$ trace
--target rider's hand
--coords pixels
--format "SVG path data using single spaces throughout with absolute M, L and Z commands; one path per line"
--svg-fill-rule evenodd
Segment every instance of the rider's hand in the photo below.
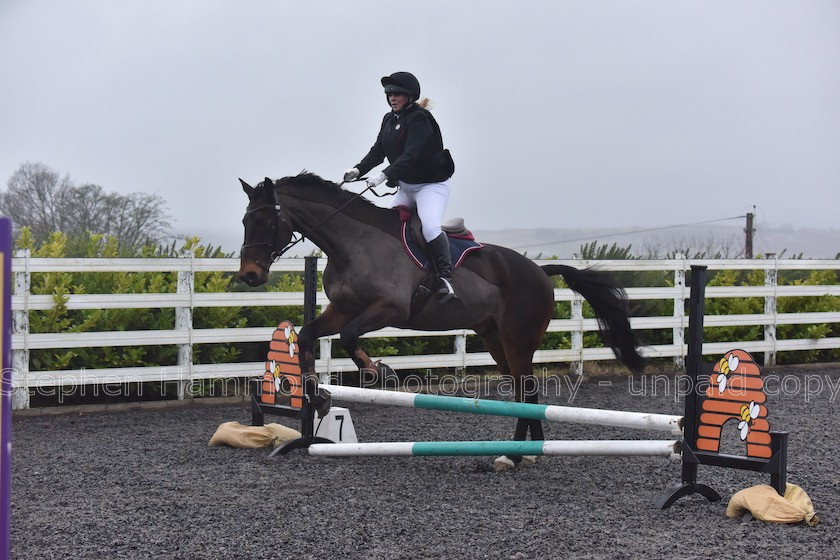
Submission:
M 367 186 L 370 188 L 375 187 L 384 182 L 389 178 L 383 173 L 385 172 L 381 172 L 373 177 L 367 179 Z
M 349 182 L 353 181 L 359 177 L 360 173 L 358 169 L 354 167 L 350 169 L 345 172 L 343 178 L 344 182 Z

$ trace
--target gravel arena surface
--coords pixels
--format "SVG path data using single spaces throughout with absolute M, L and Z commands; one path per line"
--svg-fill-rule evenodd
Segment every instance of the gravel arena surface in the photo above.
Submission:
M 724 499 L 713 504 L 698 496 L 685 497 L 663 512 L 651 507 L 666 487 L 680 480 L 680 462 L 665 459 L 630 457 L 544 457 L 531 466 L 496 474 L 492 457 L 316 458 L 301 451 L 269 460 L 268 451 L 206 445 L 220 423 L 235 420 L 248 425 L 251 413 L 245 404 L 53 415 L 16 414 L 13 424 L 12 556 L 19 559 L 116 558 L 253 559 L 435 558 L 574 559 L 840 558 L 840 472 L 837 468 L 840 366 L 764 368 L 772 429 L 790 431 L 788 479 L 808 491 L 821 521 L 816 526 L 745 523 L 724 517 L 727 500 L 739 489 L 769 482 L 769 475 L 700 466 L 698 480 L 714 487 Z M 352 403 L 349 407 L 360 441 L 508 439 L 513 435 L 514 419 Z M 682 405 L 675 399 L 673 377 L 662 375 L 642 379 L 617 376 L 582 381 L 571 405 L 680 415 Z M 545 422 L 546 439 L 667 439 L 666 434 Z M 541 403 L 568 405 L 571 393 L 563 377 L 560 390 L 545 396 Z M 736 453 L 736 427 L 729 423 L 722 450 Z

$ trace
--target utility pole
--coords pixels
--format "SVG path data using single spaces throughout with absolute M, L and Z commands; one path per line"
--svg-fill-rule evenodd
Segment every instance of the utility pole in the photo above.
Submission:
M 754 229 L 753 225 L 754 213 L 746 213 L 746 226 L 745 230 L 746 235 L 745 248 L 745 258 L 749 259 L 753 259 L 753 237 Z

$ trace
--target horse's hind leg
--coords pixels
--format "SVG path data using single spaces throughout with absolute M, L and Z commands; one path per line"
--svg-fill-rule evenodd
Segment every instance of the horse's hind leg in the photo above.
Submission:
M 515 380 L 515 392 L 517 402 L 521 402 L 534 404 L 538 404 L 539 400 L 539 383 L 532 371 L 532 364 L 529 359 L 527 364 L 528 370 L 520 374 Z M 530 431 L 531 440 L 540 441 L 544 440 L 544 434 L 541 420 L 518 418 L 514 439 L 517 440 L 526 440 Z
M 507 355 L 507 347 L 513 345 L 510 343 L 506 344 L 496 324 L 493 322 L 484 324 L 474 329 L 481 337 L 485 346 L 498 365 L 500 374 L 503 378 L 512 379 L 515 385 L 516 400 L 523 403 L 522 396 L 526 395 L 530 400 L 526 401 L 537 403 L 537 392 L 528 386 L 522 387 L 523 380 L 526 384 L 529 378 L 534 385 L 536 381 L 530 372 L 531 364 L 530 357 L 527 361 L 527 376 L 513 374 Z M 517 418 L 514 440 L 526 440 L 530 429 L 532 440 L 544 440 L 543 432 L 541 423 L 537 420 Z M 498 457 L 495 464 L 498 470 L 509 468 L 522 461 L 522 456 Z
M 520 380 L 523 382 L 524 402 L 538 404 L 539 400 L 539 383 L 533 373 L 530 373 Z M 524 425 L 524 429 L 530 431 L 531 439 L 535 441 L 541 441 L 545 439 L 541 421 L 531 419 L 527 420 L 519 419 Z M 526 439 L 525 433 L 521 439 Z
M 485 346 L 498 365 L 501 376 L 513 381 L 515 388 L 515 398 L 517 402 L 538 403 L 538 387 L 536 378 L 532 375 L 532 364 L 533 350 L 529 350 L 530 341 L 513 337 L 505 338 L 495 323 L 482 324 L 474 329 L 481 337 Z M 518 418 L 514 436 L 514 440 L 525 440 L 530 430 L 532 440 L 543 440 L 543 432 L 541 424 L 538 420 L 531 420 Z
M 504 345 L 500 335 L 498 327 L 494 321 L 491 319 L 474 327 L 475 332 L 480 336 L 485 347 L 498 366 L 500 376 L 510 378 L 511 372 L 505 353 Z
M 550 309 L 547 316 L 541 321 L 532 316 L 530 324 L 519 324 L 513 327 L 499 330 L 499 336 L 504 345 L 504 351 L 507 358 L 514 384 L 516 401 L 535 404 L 539 402 L 539 384 L 533 373 L 533 356 L 542 341 L 550 316 Z M 531 440 L 545 440 L 541 421 L 518 418 L 514 439 L 519 440 L 526 440 L 530 430 Z

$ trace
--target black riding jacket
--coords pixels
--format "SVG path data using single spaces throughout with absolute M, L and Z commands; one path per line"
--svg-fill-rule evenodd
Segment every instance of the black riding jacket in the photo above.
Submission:
M 390 165 L 383 170 L 390 181 L 402 180 L 407 183 L 417 184 L 443 181 L 449 178 L 454 170 L 448 151 L 444 151 L 440 128 L 431 113 L 413 103 L 399 114 L 391 112 L 384 116 L 380 132 L 369 153 L 356 166 L 362 176 L 381 163 L 387 157 Z

